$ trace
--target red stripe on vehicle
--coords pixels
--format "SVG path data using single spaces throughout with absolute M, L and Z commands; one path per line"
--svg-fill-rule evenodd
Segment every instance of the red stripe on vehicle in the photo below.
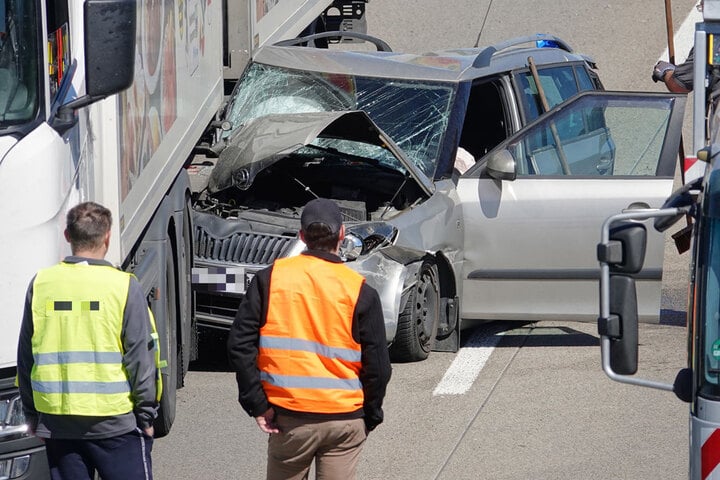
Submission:
M 696 164 L 698 160 L 697 157 L 693 157 L 687 156 L 684 159 L 683 166 L 683 170 L 686 171 L 691 168 L 694 164 Z
M 716 429 L 704 442 L 701 448 L 701 478 L 706 479 L 720 463 L 720 429 Z

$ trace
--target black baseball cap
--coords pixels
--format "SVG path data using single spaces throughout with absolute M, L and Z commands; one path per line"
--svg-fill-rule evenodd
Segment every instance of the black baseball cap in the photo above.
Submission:
M 302 212 L 301 217 L 301 227 L 305 232 L 311 224 L 320 223 L 327 225 L 334 234 L 339 233 L 342 223 L 342 216 L 339 208 L 336 203 L 329 199 L 321 198 L 316 198 L 307 203 Z

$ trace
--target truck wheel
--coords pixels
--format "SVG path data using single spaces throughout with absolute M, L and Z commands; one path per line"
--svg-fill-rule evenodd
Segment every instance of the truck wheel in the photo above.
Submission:
M 166 259 L 166 288 L 164 294 L 166 305 L 166 330 L 158 333 L 165 338 L 167 347 L 167 366 L 162 374 L 163 390 L 157 417 L 154 423 L 155 438 L 159 438 L 167 435 L 174 421 L 176 410 L 177 369 L 178 365 L 176 312 L 176 299 L 175 270 L 172 248 L 167 248 Z
M 437 266 L 432 261 L 424 261 L 419 271 L 417 282 L 412 289 L 404 310 L 399 315 L 397 331 L 393 342 L 390 348 L 390 355 L 393 362 L 412 362 L 426 359 L 431 351 L 435 339 L 439 318 L 439 278 Z
M 180 288 L 177 290 L 185 292 L 185 298 L 178 301 L 179 307 L 184 310 L 178 312 L 178 319 L 182 319 L 181 323 L 182 327 L 179 333 L 178 352 L 177 389 L 184 387 L 184 378 L 188 370 L 190 361 L 197 359 L 197 331 L 194 321 L 194 314 L 191 286 L 191 273 L 193 260 L 191 223 L 190 204 L 188 200 L 184 212 L 181 249 L 179 259 L 183 268 L 178 275 L 179 281 L 187 284 L 185 289 Z M 187 345 L 183 340 L 183 335 L 187 331 Z

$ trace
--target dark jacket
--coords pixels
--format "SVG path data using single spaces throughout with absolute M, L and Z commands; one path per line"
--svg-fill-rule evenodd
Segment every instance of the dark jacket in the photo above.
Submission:
M 156 368 L 154 350 L 150 348 L 151 328 L 146 300 L 139 282 L 133 277 L 130 281 L 128 296 L 123 315 L 122 342 L 125 352 L 123 356 L 123 365 L 128 374 L 135 411 L 126 414 L 109 417 L 98 417 L 51 415 L 37 412 L 34 405 L 30 375 L 34 363 L 31 342 L 34 330 L 32 314 L 33 279 L 28 287 L 18 346 L 18 382 L 25 415 L 38 437 L 49 438 L 80 439 L 102 439 L 124 434 L 138 427 L 145 428 L 151 426 L 157 414 L 156 389 Z M 112 266 L 108 261 L 69 256 L 63 260 L 67 263 L 78 263 L 84 261 L 91 265 L 99 265 Z
M 377 292 L 371 287 L 364 283 L 361 288 L 352 322 L 352 336 L 361 346 L 361 360 L 362 366 L 359 377 L 363 387 L 364 401 L 362 410 L 345 414 L 310 414 L 275 408 L 286 414 L 324 419 L 364 418 L 368 430 L 372 430 L 383 421 L 382 404 L 391 374 L 391 368 L 387 346 L 384 321 L 381 304 Z M 257 417 L 271 408 L 260 381 L 260 373 L 257 366 L 259 331 L 265 323 L 268 306 L 268 295 L 272 266 L 258 272 L 253 279 L 239 308 L 228 338 L 228 357 L 231 368 L 235 371 L 239 390 L 239 400 L 243 408 L 250 416 Z M 320 251 L 307 251 L 302 254 L 315 256 L 325 261 L 341 263 L 341 259 L 335 255 Z
M 690 91 L 694 90 L 694 46 L 689 52 L 686 61 L 676 66 L 672 76 L 674 80 L 686 89 Z M 714 102 L 716 98 L 720 95 L 720 69 L 716 66 L 711 66 L 708 71 L 710 84 L 706 91 L 706 100 Z

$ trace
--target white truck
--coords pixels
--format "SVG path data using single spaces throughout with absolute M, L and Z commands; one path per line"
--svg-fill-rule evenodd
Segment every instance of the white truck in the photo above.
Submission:
M 717 80 L 720 70 L 720 0 L 704 0 L 703 21 L 696 24 L 694 43 L 694 83 L 693 144 L 698 154 L 684 159 L 683 186 L 669 197 L 662 208 L 657 210 L 620 213 L 607 219 L 602 229 L 598 253 L 601 270 L 599 332 L 601 338 L 602 368 L 609 377 L 618 382 L 675 392 L 679 399 L 689 403 L 689 480 L 720 479 L 720 251 L 720 164 L 717 159 L 720 148 L 720 115 L 717 98 Z M 679 221 L 687 224 L 673 235 L 680 254 L 690 249 L 687 319 L 688 354 L 686 367 L 679 370 L 673 384 L 635 377 L 638 367 L 638 321 L 636 297 L 636 275 L 642 267 L 646 249 L 646 220 L 653 220 L 650 227 L 663 232 Z
M 164 391 L 155 431 L 158 436 L 167 434 L 175 417 L 175 394 L 192 359 L 197 355 L 195 322 L 190 283 L 193 254 L 189 207 L 189 180 L 185 167 L 192 150 L 223 101 L 225 84 L 241 71 L 257 45 L 295 37 L 303 32 L 356 27 L 359 13 L 364 13 L 365 1 L 301 0 L 216 1 L 204 0 L 0 0 L 0 203 L 0 350 L 0 479 L 42 478 L 48 475 L 42 442 L 28 434 L 14 380 L 16 373 L 16 347 L 26 289 L 36 270 L 56 263 L 70 252 L 63 236 L 66 211 L 80 201 L 92 200 L 108 206 L 115 216 L 108 260 L 138 277 L 154 313 L 161 336 L 161 353 L 168 366 L 163 370 Z

